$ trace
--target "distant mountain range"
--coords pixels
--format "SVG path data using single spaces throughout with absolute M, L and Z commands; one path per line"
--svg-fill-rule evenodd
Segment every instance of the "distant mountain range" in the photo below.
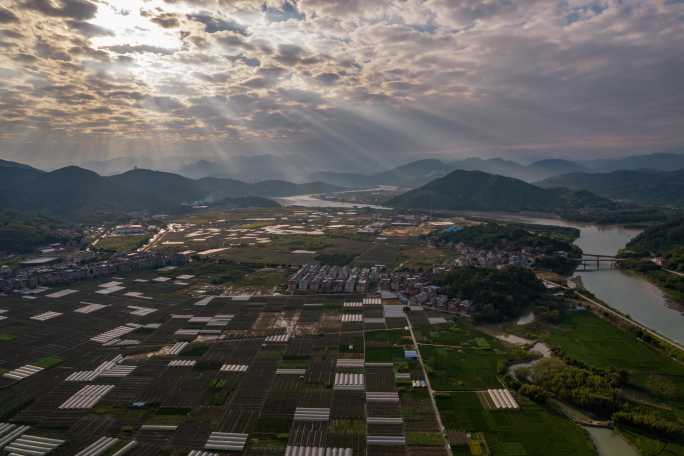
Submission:
M 537 183 L 540 187 L 547 188 L 562 187 L 577 190 L 586 190 L 612 199 L 625 200 L 643 204 L 668 205 L 684 207 L 684 170 L 673 171 L 669 172 L 649 170 L 622 170 L 606 173 L 573 173 L 546 179 Z
M 137 156 L 113 158 L 109 160 L 85 162 L 78 165 L 104 176 L 120 174 L 136 168 L 149 169 L 174 173 L 193 179 L 212 177 L 235 179 L 245 182 L 254 182 L 266 180 L 283 180 L 293 182 L 319 181 L 346 187 L 371 187 L 379 185 L 389 185 L 414 188 L 457 169 L 474 170 L 516 178 L 529 182 L 534 182 L 569 173 L 588 173 L 643 169 L 670 171 L 684 168 L 684 154 L 668 153 L 629 156 L 621 158 L 580 161 L 553 158 L 541 160 L 528 164 L 500 158 L 479 158 L 475 157 L 453 160 L 441 158 L 422 159 L 389 169 L 379 168 L 378 161 L 364 162 L 341 160 L 334 161 L 336 168 L 328 171 L 319 171 L 328 167 L 330 160 L 322 160 L 319 154 L 314 156 L 289 153 L 284 155 L 272 154 L 257 154 L 223 157 L 193 159 L 191 154 L 155 159 Z
M 459 170 L 480 171 L 515 178 L 526 181 L 533 181 L 556 175 L 588 170 L 581 165 L 567 160 L 553 159 L 539 161 L 528 165 L 524 165 L 508 160 L 497 158 L 492 159 L 468 158 L 463 160 L 451 161 L 444 161 L 436 159 L 427 159 L 412 162 L 384 172 L 366 175 L 350 173 L 320 172 L 311 175 L 312 179 L 326 182 L 336 185 L 352 187 L 370 187 L 380 185 L 387 185 L 410 188 L 420 186 L 432 180 L 446 175 L 453 170 Z
M 680 153 L 655 153 L 644 155 L 636 155 L 612 159 L 599 159 L 581 162 L 585 167 L 594 172 L 610 172 L 620 170 L 642 170 L 646 169 L 650 170 L 671 171 L 684 169 L 684 154 Z M 579 170 L 571 172 L 582 172 Z
M 27 169 L 31 169 L 35 170 L 35 168 L 34 168 L 29 165 L 24 164 L 12 161 L 11 161 L 0 159 L 0 168 L 12 168 Z
M 171 212 L 180 210 L 183 204 L 198 202 L 216 202 L 220 205 L 242 206 L 248 201 L 259 203 L 259 199 L 235 200 L 242 197 L 276 197 L 337 191 L 338 187 L 320 183 L 295 184 L 282 181 L 266 181 L 252 184 L 230 179 L 207 178 L 195 180 L 170 173 L 138 169 L 112 176 L 103 177 L 94 172 L 73 166 L 63 168 L 50 172 L 15 166 L 0 166 L 0 207 L 19 210 L 40 211 L 56 215 L 82 218 L 93 213 L 112 213 L 138 211 Z

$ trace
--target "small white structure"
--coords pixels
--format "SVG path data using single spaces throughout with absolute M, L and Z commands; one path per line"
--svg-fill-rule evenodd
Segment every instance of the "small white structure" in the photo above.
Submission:
M 106 453 L 108 450 L 119 442 L 119 438 L 107 437 L 102 437 L 76 454 L 75 456 L 99 456 Z
M 496 409 L 519 409 L 519 405 L 507 389 L 488 389 L 487 392 L 490 398 Z
M 335 377 L 334 386 L 334 390 L 365 390 L 365 378 L 364 374 L 352 373 L 336 373 Z
M 330 418 L 330 408 L 311 408 L 297 407 L 295 411 L 294 421 L 307 421 L 324 422 L 328 422 Z
M 10 379 L 19 381 L 31 376 L 45 369 L 44 368 L 28 364 L 18 368 L 5 373 L 2 376 Z
M 336 368 L 363 368 L 365 364 L 365 360 L 361 358 L 338 358 L 336 364 Z
M 96 342 L 102 344 L 106 344 L 118 339 L 124 335 L 128 334 L 136 330 L 137 326 L 130 325 L 120 326 L 108 331 L 100 334 L 90 339 L 91 341 Z
M 248 434 L 215 432 L 212 432 L 209 437 L 205 445 L 205 449 L 211 450 L 232 451 L 243 451 L 247 442 Z
M 114 388 L 114 385 L 101 385 L 89 385 L 85 386 L 75 393 L 57 408 L 61 409 L 90 409 L 95 405 L 110 391 Z
M 363 321 L 363 317 L 362 314 L 342 314 L 341 317 L 341 321 L 344 323 L 352 323 L 359 322 L 359 323 Z
M 276 343 L 287 343 L 290 337 L 288 334 L 281 334 L 279 335 L 275 335 L 269 336 L 265 338 L 265 342 Z
M 83 314 L 89 314 L 95 312 L 104 308 L 108 307 L 108 306 L 100 304 L 84 302 L 80 302 L 83 306 L 76 309 L 73 311 L 75 312 Z
M 232 364 L 224 364 L 220 369 L 220 371 L 225 372 L 246 372 L 248 369 L 248 365 Z
M 168 363 L 169 368 L 170 367 L 194 367 L 196 364 L 196 360 L 173 360 Z
M 42 322 L 56 318 L 62 315 L 62 313 L 52 311 L 48 311 L 43 313 L 32 316 L 31 319 L 36 321 L 40 321 Z
M 45 297 L 52 298 L 60 298 L 73 294 L 78 293 L 78 290 L 68 289 L 64 289 L 66 290 L 63 290 L 46 295 L 45 296 Z

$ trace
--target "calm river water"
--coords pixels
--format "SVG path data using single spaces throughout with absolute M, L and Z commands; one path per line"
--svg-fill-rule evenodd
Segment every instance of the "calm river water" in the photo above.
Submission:
M 671 307 L 661 289 L 641 277 L 618 270 L 605 269 L 593 272 L 578 272 L 586 289 L 614 308 L 630 315 L 634 320 L 675 341 L 684 344 L 684 312 Z M 574 227 L 580 230 L 580 236 L 575 243 L 586 253 L 614 255 L 641 231 L 617 226 L 601 226 L 569 222 L 560 219 L 502 214 L 488 215 L 488 217 L 535 224 Z

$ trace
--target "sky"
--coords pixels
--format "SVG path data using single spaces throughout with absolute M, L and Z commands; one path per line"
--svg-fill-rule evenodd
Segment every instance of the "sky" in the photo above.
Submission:
M 684 151 L 684 1 L 680 0 L 125 0 L 0 0 L 0 157 L 46 167 L 124 157 L 166 161 L 272 154 L 325 170 L 371 170 L 426 157 L 501 157 L 520 160 L 554 157 L 586 159 L 662 151 Z

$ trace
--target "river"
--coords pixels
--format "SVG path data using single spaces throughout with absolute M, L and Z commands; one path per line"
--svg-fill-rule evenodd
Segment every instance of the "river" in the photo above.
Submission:
M 672 307 L 661 289 L 640 276 L 615 269 L 604 269 L 592 272 L 578 272 L 586 289 L 610 306 L 630 316 L 636 321 L 666 337 L 684 345 L 684 313 Z M 578 228 L 581 236 L 574 242 L 586 253 L 606 255 L 614 255 L 634 237 L 639 234 L 639 230 L 625 228 L 620 226 L 603 226 L 570 222 L 561 219 L 504 214 L 488 214 L 478 213 L 478 215 L 497 219 L 544 225 L 552 225 Z
M 642 277 L 614 269 L 607 269 L 593 272 L 578 272 L 586 289 L 613 308 L 629 315 L 636 321 L 666 337 L 684 345 L 684 313 L 671 307 L 663 291 Z M 639 234 L 640 230 L 611 225 L 599 225 L 571 222 L 558 218 L 505 213 L 465 212 L 464 215 L 470 215 L 505 221 L 544 225 L 551 225 L 577 228 L 580 232 L 580 237 L 574 242 L 586 253 L 605 255 L 614 255 L 634 237 Z M 358 207 L 368 207 L 382 209 L 388 209 L 378 206 L 322 200 L 315 195 L 304 195 L 277 199 L 278 202 L 286 206 L 351 208 Z
M 351 203 L 347 202 L 326 200 L 319 198 L 320 195 L 314 195 L 301 195 L 289 197 L 274 198 L 278 203 L 284 206 L 292 206 L 314 208 L 362 208 L 385 209 L 390 209 L 385 207 L 363 203 Z

